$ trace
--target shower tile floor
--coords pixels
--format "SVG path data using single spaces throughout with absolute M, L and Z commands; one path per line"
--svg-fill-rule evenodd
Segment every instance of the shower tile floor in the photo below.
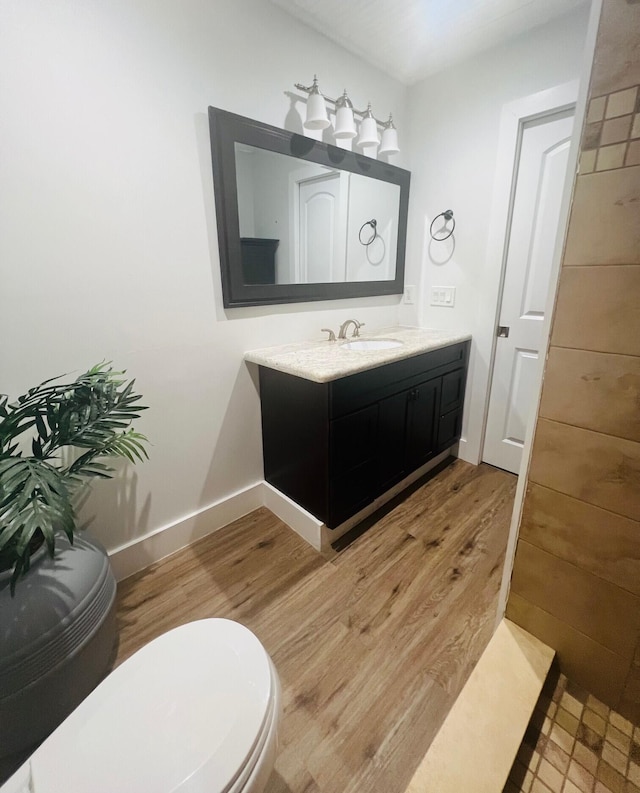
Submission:
M 562 675 L 552 672 L 539 699 L 503 793 L 640 793 L 640 729 Z

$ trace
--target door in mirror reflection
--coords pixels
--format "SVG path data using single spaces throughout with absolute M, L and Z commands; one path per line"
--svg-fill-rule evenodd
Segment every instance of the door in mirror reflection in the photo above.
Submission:
M 297 192 L 298 216 L 294 218 L 294 236 L 297 227 L 298 238 L 293 251 L 294 283 L 338 282 L 345 280 L 346 228 L 346 200 L 343 208 L 343 200 L 348 194 L 348 174 L 333 172 L 321 176 L 304 179 L 294 184 L 294 193 Z M 296 201 L 295 193 L 291 201 Z

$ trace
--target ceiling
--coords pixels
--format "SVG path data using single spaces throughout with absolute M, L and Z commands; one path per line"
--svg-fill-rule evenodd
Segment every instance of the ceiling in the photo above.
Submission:
M 410 85 L 449 66 L 538 26 L 579 6 L 587 5 L 590 0 L 270 0 L 276 5 L 362 58 L 404 83 Z

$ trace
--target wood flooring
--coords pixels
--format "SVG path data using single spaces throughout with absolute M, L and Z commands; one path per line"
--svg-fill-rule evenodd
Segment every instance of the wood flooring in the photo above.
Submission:
M 478 467 L 457 460 L 374 521 L 370 528 L 341 551 L 320 555 L 266 509 L 260 509 L 119 584 L 118 616 L 120 628 L 119 662 L 162 632 L 188 621 L 212 616 L 227 617 L 243 623 L 257 635 L 275 662 L 282 684 L 284 709 L 277 762 L 266 793 L 402 793 L 492 634 L 517 477 L 483 464 Z

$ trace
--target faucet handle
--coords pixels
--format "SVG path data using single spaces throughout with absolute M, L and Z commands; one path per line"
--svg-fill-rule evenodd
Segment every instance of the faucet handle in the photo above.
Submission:
M 358 337 L 359 335 L 360 328 L 362 328 L 365 324 L 364 322 L 360 322 L 356 320 L 353 321 L 357 324 L 356 325 L 353 335 L 354 337 Z
M 336 337 L 334 331 L 331 329 L 327 328 L 323 328 L 322 330 L 321 328 L 321 332 L 326 332 L 330 335 L 329 336 L 327 340 L 330 342 L 336 341 Z

